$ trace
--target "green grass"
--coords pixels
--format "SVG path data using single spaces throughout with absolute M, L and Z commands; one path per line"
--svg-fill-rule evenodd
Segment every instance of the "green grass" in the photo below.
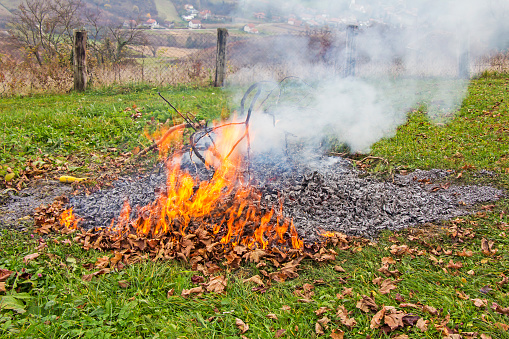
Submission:
M 0 175 L 4 176 L 7 166 L 15 172 L 21 171 L 28 160 L 44 156 L 54 162 L 61 161 L 72 157 L 86 160 L 85 165 L 89 163 L 91 153 L 113 155 L 131 151 L 137 147 L 143 148 L 150 144 L 143 134 L 144 129 L 154 129 L 157 124 L 170 120 L 183 121 L 158 95 L 159 91 L 182 112 L 192 112 L 200 119 L 218 118 L 222 110 L 227 107 L 227 100 L 220 90 L 212 88 L 179 87 L 175 88 L 152 88 L 144 86 L 128 86 L 89 91 L 83 94 L 73 93 L 66 95 L 38 95 L 30 97 L 0 98 L 0 124 L 1 128 L 0 137 Z M 136 105 L 142 114 L 140 118 L 134 119 L 130 116 L 134 114 L 133 105 Z
M 477 308 L 471 299 L 484 299 L 509 308 L 509 285 L 498 286 L 503 274 L 509 277 L 509 200 L 505 197 L 490 210 L 464 218 L 458 225 L 461 231 L 470 230 L 475 237 L 452 237 L 452 221 L 411 229 L 396 233 L 383 233 L 376 244 L 339 250 L 335 262 L 318 264 L 306 259 L 301 265 L 298 278 L 281 283 L 273 283 L 266 293 L 253 292 L 254 285 L 242 281 L 262 271 L 253 264 L 244 265 L 237 271 L 223 271 L 229 281 L 225 293 L 186 298 L 180 296 L 182 290 L 193 287 L 191 267 L 177 261 L 156 262 L 146 261 L 83 282 L 82 276 L 97 270 L 86 268 L 101 256 L 112 254 L 83 250 L 72 242 L 64 244 L 65 236 L 46 238 L 47 248 L 37 248 L 42 241 L 39 236 L 6 230 L 0 232 L 0 268 L 20 272 L 6 281 L 7 292 L 0 295 L 10 307 L 0 309 L 0 337 L 15 338 L 103 337 L 238 338 L 242 336 L 235 325 L 235 318 L 241 319 L 251 327 L 244 335 L 249 338 L 273 338 L 279 329 L 287 330 L 281 338 L 316 338 L 315 325 L 320 317 L 313 312 L 323 306 L 332 309 L 323 315 L 331 319 L 324 337 L 328 337 L 334 328 L 346 331 L 345 338 L 389 338 L 402 334 L 415 338 L 442 338 L 435 326 L 451 315 L 447 326 L 461 333 L 475 332 L 497 338 L 509 338 L 509 334 L 495 324 L 509 324 L 509 318 L 488 308 Z M 456 179 L 457 183 L 488 183 L 508 189 L 507 156 L 509 144 L 506 131 L 509 121 L 506 86 L 509 76 L 497 76 L 473 80 L 463 106 L 447 124 L 437 125 L 431 122 L 425 107 L 409 115 L 407 123 L 399 128 L 395 136 L 373 145 L 371 156 L 385 157 L 392 168 L 450 168 L 465 172 L 463 177 Z M 27 156 L 36 155 L 38 147 L 53 154 L 68 154 L 75 150 L 64 142 L 75 143 L 77 152 L 101 151 L 113 146 L 128 150 L 141 142 L 138 137 L 143 125 L 153 117 L 163 122 L 172 115 L 151 88 L 115 89 L 82 94 L 2 99 L 0 109 L 8 112 L 0 117 L 16 150 L 25 150 Z M 429 321 L 429 330 L 423 334 L 417 327 L 406 327 L 387 335 L 369 326 L 374 313 L 364 313 L 355 307 L 361 296 L 372 294 L 377 303 L 415 314 Z M 161 90 L 181 109 L 218 116 L 227 103 L 217 89 L 182 88 Z M 372 280 L 381 275 L 378 271 L 384 257 L 393 257 L 396 261 L 389 269 L 402 272 L 397 289 L 386 295 L 381 295 Z M 358 323 L 351 329 L 345 328 L 336 315 L 336 308 L 343 304 Z M 441 311 L 437 317 L 419 310 L 400 307 L 399 296 L 409 303 L 433 306 Z M 294 292 L 306 283 L 314 285 L 313 303 L 302 303 Z M 134 104 L 145 107 L 142 123 L 132 122 L 123 109 Z M 391 245 L 404 245 L 416 250 L 413 255 L 395 256 L 390 253 Z M 497 253 L 490 256 L 483 254 L 480 240 L 484 238 L 493 242 Z M 482 168 L 497 174 L 486 182 L 474 175 Z M 23 262 L 23 256 L 37 252 L 42 255 L 28 263 Z M 343 299 L 337 297 L 346 288 L 353 288 L 353 294 Z M 450 260 L 463 263 L 460 269 L 446 268 Z M 96 145 L 86 145 L 90 133 L 97 134 Z M 3 141 L 1 153 L 5 160 L 11 152 Z M 473 251 L 472 257 L 457 256 L 464 249 Z M 333 265 L 341 265 L 346 273 L 336 272 Z M 118 281 L 128 281 L 129 287 L 121 288 Z M 86 126 L 86 133 L 77 128 L 77 123 Z M 269 263 L 264 269 L 270 272 L 276 269 Z M 486 294 L 480 290 L 488 285 L 492 290 Z M 276 314 L 277 320 L 266 318 L 269 313 Z M 48 145 L 48 138 L 62 140 Z M 281 309 L 285 304 L 291 308 L 289 312 Z M 118 141 L 110 135 L 121 135 Z M 431 254 L 440 247 L 439 254 Z M 175 295 L 167 295 L 172 288 Z

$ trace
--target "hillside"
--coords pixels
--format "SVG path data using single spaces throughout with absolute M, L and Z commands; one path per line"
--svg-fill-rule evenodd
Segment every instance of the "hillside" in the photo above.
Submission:
M 175 6 L 171 0 L 154 0 L 157 12 L 158 12 L 158 17 L 162 19 L 163 20 L 172 21 L 176 21 L 180 20 L 177 10 Z

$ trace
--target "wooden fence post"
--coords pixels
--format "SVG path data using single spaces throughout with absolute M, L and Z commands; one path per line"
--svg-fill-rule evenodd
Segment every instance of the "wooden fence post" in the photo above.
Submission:
M 358 26 L 354 25 L 350 25 L 347 27 L 346 38 L 346 62 L 344 76 L 347 77 L 351 76 L 355 76 L 356 70 L 356 38 Z
M 80 92 L 86 90 L 87 84 L 87 60 L 86 56 L 87 36 L 87 31 L 75 30 L 74 33 L 73 57 L 74 79 L 74 89 Z
M 225 78 L 226 58 L 226 46 L 228 34 L 228 30 L 225 28 L 217 28 L 217 43 L 216 66 L 216 70 L 214 86 L 217 87 L 223 87 Z

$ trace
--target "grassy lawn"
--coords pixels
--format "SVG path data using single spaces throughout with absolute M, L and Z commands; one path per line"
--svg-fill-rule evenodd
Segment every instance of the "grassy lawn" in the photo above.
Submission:
M 509 285 L 504 277 L 509 275 L 509 199 L 504 199 L 491 206 L 479 207 L 480 212 L 471 216 L 434 225 L 430 224 L 396 233 L 385 233 L 374 243 L 350 243 L 348 249 L 333 248 L 338 254 L 333 262 L 320 264 L 304 258 L 299 269 L 299 277 L 278 284 L 263 277 L 276 269 L 268 261 L 266 265 L 246 264 L 239 269 L 221 271 L 228 281 L 225 292 L 182 297 L 182 291 L 198 286 L 196 274 L 188 264 L 176 261 L 145 261 L 87 279 L 82 278 L 97 270 L 104 256 L 113 257 L 113 253 L 83 250 L 72 241 L 72 234 L 48 237 L 6 230 L 0 230 L 0 268 L 14 272 L 3 283 L 0 275 L 0 307 L 0 337 L 11 338 L 103 337 L 236 338 L 313 338 L 317 337 L 346 338 L 438 338 L 453 333 L 465 338 L 508 338 L 509 310 Z M 0 147 L 1 170 L 11 169 L 22 171 L 27 160 L 43 157 L 49 161 L 72 162 L 79 156 L 85 164 L 94 162 L 92 153 L 112 158 L 149 144 L 141 132 L 175 116 L 157 96 L 158 89 L 181 110 L 202 114 L 202 118 L 219 116 L 229 102 L 217 89 L 188 87 L 160 89 L 129 87 L 66 95 L 0 99 L 1 142 Z M 487 183 L 509 189 L 509 121 L 507 84 L 509 76 L 491 76 L 472 81 L 463 106 L 450 122 L 438 125 L 431 123 L 424 108 L 413 113 L 393 138 L 382 140 L 373 146 L 371 156 L 386 158 L 390 167 L 404 170 L 442 168 L 459 170 L 455 183 Z M 371 296 L 379 307 L 388 306 L 420 317 L 425 324 L 399 327 L 387 334 L 371 324 L 376 311 L 363 311 L 358 306 L 363 296 Z M 375 278 L 392 279 L 396 287 L 388 293 L 383 293 Z M 244 280 L 256 275 L 262 277 L 266 290 Z M 343 307 L 355 321 L 348 324 L 342 312 Z M 137 106 L 142 116 L 133 120 L 133 105 Z M 478 177 L 479 170 L 490 170 L 494 175 Z M 250 327 L 242 334 L 243 326 L 236 319 L 240 319 Z M 87 172 L 85 166 L 75 172 Z M 389 269 L 381 269 L 385 261 Z

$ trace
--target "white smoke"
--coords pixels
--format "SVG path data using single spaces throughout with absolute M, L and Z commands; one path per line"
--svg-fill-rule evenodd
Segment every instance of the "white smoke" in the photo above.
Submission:
M 391 137 L 399 125 L 405 121 L 408 111 L 425 103 L 432 118 L 442 120 L 444 116 L 451 116 L 460 105 L 466 93 L 468 82 L 459 77 L 459 59 L 466 55 L 471 75 L 483 69 L 474 67 L 475 59 L 507 45 L 509 2 L 501 0 L 426 0 L 407 1 L 401 0 L 314 1 L 296 0 L 273 0 L 269 2 L 254 0 L 240 1 L 240 13 L 246 15 L 253 11 L 264 11 L 273 15 L 293 15 L 299 18 L 305 14 L 326 20 L 332 18 L 344 19 L 344 25 L 333 30 L 335 40 L 324 59 L 327 65 L 309 61 L 307 57 L 299 57 L 298 51 L 308 47 L 288 48 L 288 44 L 270 45 L 291 62 L 288 70 L 275 72 L 265 68 L 263 64 L 250 65 L 228 79 L 232 88 L 238 88 L 242 78 L 248 74 L 251 82 L 265 80 L 278 81 L 285 75 L 297 76 L 310 83 L 312 88 L 307 93 L 305 107 L 293 105 L 292 100 L 282 101 L 272 108 L 278 122 L 275 128 L 271 127 L 273 121 L 270 116 L 253 114 L 252 130 L 256 137 L 252 148 L 261 150 L 275 145 L 279 147 L 289 136 L 280 131 L 289 132 L 298 137 L 318 142 L 325 131 L 332 132 L 355 151 L 367 151 L 372 144 L 384 137 Z M 345 61 L 345 28 L 348 23 L 359 24 L 359 33 L 356 38 L 357 69 L 355 77 L 343 77 Z

